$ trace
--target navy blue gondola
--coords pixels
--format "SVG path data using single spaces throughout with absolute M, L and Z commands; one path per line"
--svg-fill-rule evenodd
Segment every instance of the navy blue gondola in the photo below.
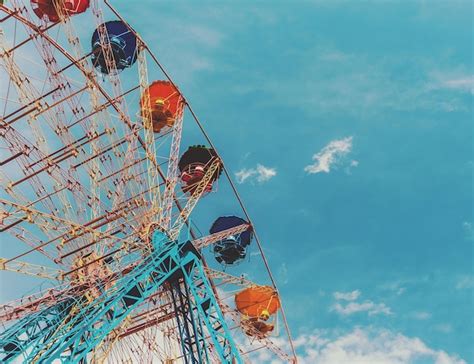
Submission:
M 239 234 L 230 236 L 214 244 L 213 251 L 216 259 L 219 263 L 227 265 L 232 265 L 242 260 L 246 257 L 246 250 L 251 241 L 253 236 L 251 229 L 250 227 L 249 229 Z M 243 224 L 248 224 L 248 222 L 241 218 L 234 216 L 224 216 L 218 218 L 211 227 L 210 232 L 212 234 L 220 232 Z
M 108 69 L 103 47 L 101 43 L 98 29 L 95 30 L 92 36 L 91 42 L 92 50 L 92 61 L 95 67 L 103 74 L 109 74 L 110 72 L 115 70 L 120 71 L 131 66 L 136 62 L 138 50 L 136 36 L 132 33 L 124 22 L 120 21 L 110 21 L 98 26 L 101 27 L 105 27 L 107 35 L 105 43 L 109 43 L 112 51 L 112 56 L 115 69 Z

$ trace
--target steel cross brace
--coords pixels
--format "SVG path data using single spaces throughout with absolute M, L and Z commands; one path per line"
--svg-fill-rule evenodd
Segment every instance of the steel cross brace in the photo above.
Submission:
M 209 362 L 207 349 L 201 320 L 197 316 L 196 308 L 192 301 L 187 285 L 183 282 L 176 282 L 170 291 L 171 293 L 179 334 L 183 356 L 183 358 L 186 364 L 191 363 L 193 364 L 198 363 Z
M 25 352 L 27 348 L 33 345 L 41 345 L 41 341 L 47 338 L 67 316 L 74 303 L 75 299 L 69 299 L 37 313 L 27 316 L 1 334 L 0 337 L 0 362 L 6 363 L 11 361 L 21 354 Z
M 194 299 L 194 303 L 200 318 L 206 327 L 214 345 L 214 349 L 223 363 L 243 363 L 240 353 L 227 325 L 223 314 L 214 294 L 211 284 L 205 273 L 203 264 L 198 260 L 194 260 L 192 269 L 184 272 L 184 280 L 190 291 Z
M 172 244 L 167 245 L 161 252 L 154 252 L 131 272 L 117 281 L 116 285 L 72 317 L 68 324 L 56 332 L 54 336 L 44 342 L 41 348 L 36 348 L 28 355 L 27 362 L 34 362 L 46 358 L 51 361 L 56 360 L 63 363 L 76 363 L 83 359 L 114 329 L 142 302 L 151 295 L 174 274 L 192 260 L 193 255 L 180 250 L 184 245 Z

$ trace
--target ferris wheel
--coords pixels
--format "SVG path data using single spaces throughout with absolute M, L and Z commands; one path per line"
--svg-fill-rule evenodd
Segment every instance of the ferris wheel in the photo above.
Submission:
M 296 362 L 296 356 L 278 292 L 254 227 L 221 158 L 187 100 L 144 41 L 107 0 L 1 0 L 0 5 L 0 166 L 0 227 L 2 299 L 8 285 L 7 301 L 0 306 L 0 362 L 57 363 L 242 363 L 264 358 L 269 361 Z M 216 214 L 210 222 L 205 219 L 214 209 L 206 201 L 226 201 L 226 214 Z M 253 265 L 260 266 L 259 282 L 252 282 L 245 274 L 251 251 Z

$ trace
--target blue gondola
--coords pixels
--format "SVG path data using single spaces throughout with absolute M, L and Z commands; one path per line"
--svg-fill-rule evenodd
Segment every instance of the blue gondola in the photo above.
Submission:
M 239 234 L 230 236 L 225 239 L 220 241 L 213 246 L 213 251 L 216 259 L 219 263 L 227 265 L 232 265 L 244 259 L 247 253 L 247 247 L 251 242 L 253 235 L 251 228 Z M 224 216 L 218 218 L 212 225 L 210 231 L 211 234 L 217 233 L 243 224 L 248 224 L 248 222 L 241 218 L 234 216 Z
M 108 74 L 115 70 L 120 71 L 131 66 L 136 62 L 138 50 L 136 36 L 132 33 L 124 22 L 120 21 L 110 21 L 98 26 L 101 27 L 105 27 L 107 35 L 105 44 L 109 43 L 111 48 L 114 68 L 110 69 L 107 65 L 103 47 L 101 43 L 98 29 L 95 30 L 92 36 L 91 42 L 92 50 L 92 61 L 95 67 L 103 74 Z

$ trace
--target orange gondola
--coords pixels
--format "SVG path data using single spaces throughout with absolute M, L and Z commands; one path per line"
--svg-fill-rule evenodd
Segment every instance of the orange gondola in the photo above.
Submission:
M 235 297 L 236 309 L 242 314 L 241 325 L 244 331 L 248 336 L 265 337 L 274 330 L 274 324 L 268 321 L 271 315 L 275 314 L 281 306 L 277 292 L 274 288 L 267 286 L 253 286 L 238 293 Z
M 170 81 L 154 81 L 147 89 L 141 99 L 140 105 L 143 115 L 146 108 L 151 112 L 152 126 L 154 132 L 159 133 L 164 128 L 173 126 L 178 116 L 182 113 L 183 103 L 183 99 L 177 88 Z
M 239 312 L 247 316 L 257 318 L 268 319 L 270 315 L 275 314 L 280 307 L 280 302 L 278 294 L 274 288 L 269 286 L 252 286 L 236 294 L 235 299 L 236 307 Z

